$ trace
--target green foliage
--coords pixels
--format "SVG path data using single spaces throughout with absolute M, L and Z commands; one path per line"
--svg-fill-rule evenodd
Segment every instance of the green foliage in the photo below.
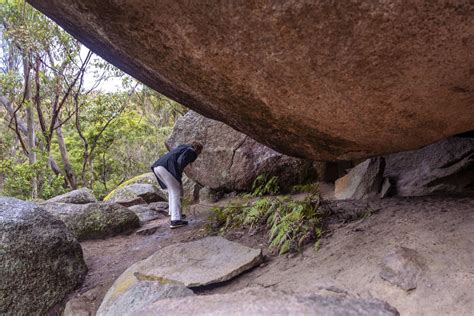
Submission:
M 251 192 L 243 196 L 248 197 L 257 197 L 267 195 L 275 195 L 280 192 L 280 188 L 278 182 L 278 177 L 273 176 L 269 179 L 267 174 L 263 174 L 256 177 L 252 185 Z
M 46 198 L 59 192 L 72 189 L 71 181 L 66 182 L 52 173 L 45 157 L 51 156 L 62 174 L 66 176 L 66 164 L 70 165 L 77 185 L 91 188 L 100 199 L 127 179 L 149 171 L 149 165 L 159 156 L 167 151 L 164 142 L 172 130 L 175 120 L 187 111 L 184 107 L 136 81 L 102 59 L 92 56 L 88 64 L 83 64 L 86 59 L 82 45 L 52 21 L 23 0 L 0 0 L 0 41 L 0 96 L 4 96 L 15 111 L 17 118 L 26 126 L 26 108 L 32 106 L 35 133 L 37 141 L 34 145 L 39 160 L 33 165 L 28 165 L 27 150 L 23 150 L 23 143 L 28 148 L 26 132 L 14 132 L 15 125 L 6 106 L 0 103 L 0 160 L 4 161 L 0 173 L 0 189 L 3 188 L 3 193 L 23 198 L 31 198 L 32 184 L 28 179 L 37 178 L 39 197 Z M 101 88 L 109 78 L 122 79 L 122 87 L 112 92 L 104 92 Z M 32 99 L 25 99 L 26 80 L 23 65 L 31 65 L 29 85 Z M 61 126 L 67 159 L 60 153 L 56 126 Z M 60 104 L 62 109 L 57 113 L 52 113 Z M 85 71 L 84 77 L 79 76 L 81 69 Z M 50 125 L 54 129 L 49 133 Z
M 43 156 L 40 156 L 36 163 L 31 165 L 27 162 L 17 163 L 12 159 L 0 160 L 0 173 L 4 175 L 5 179 L 3 185 L 0 195 L 12 196 L 21 199 L 31 199 L 32 193 L 31 182 L 34 176 L 36 177 L 38 182 L 38 198 L 43 199 L 47 199 L 65 192 L 64 185 L 64 178 L 59 175 L 55 175 L 49 168 L 47 164 L 47 158 Z
M 299 249 L 310 242 L 319 240 L 323 235 L 323 231 L 324 219 L 327 214 L 327 210 L 323 207 L 321 198 L 318 193 L 312 193 L 302 201 L 293 200 L 287 197 L 273 197 L 261 198 L 255 201 L 246 203 L 239 205 L 234 204 L 221 208 L 217 207 L 213 209 L 213 213 L 210 218 L 211 222 L 209 230 L 224 233 L 232 229 L 243 228 L 253 229 L 258 228 L 262 228 L 267 232 L 269 239 L 270 247 L 276 249 L 280 255 L 292 251 L 300 250 Z
M 292 187 L 291 192 L 292 194 L 303 193 L 310 193 L 319 192 L 319 183 L 306 183 L 308 184 L 295 185 Z

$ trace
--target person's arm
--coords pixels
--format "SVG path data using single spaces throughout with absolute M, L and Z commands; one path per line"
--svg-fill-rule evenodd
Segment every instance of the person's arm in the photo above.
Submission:
M 191 147 L 189 147 L 178 157 L 177 162 L 178 165 L 181 170 L 185 170 L 183 169 L 189 164 L 193 162 L 197 159 L 197 155 L 193 148 Z

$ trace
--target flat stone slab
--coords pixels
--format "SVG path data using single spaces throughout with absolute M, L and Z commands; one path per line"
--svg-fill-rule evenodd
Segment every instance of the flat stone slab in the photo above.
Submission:
M 147 304 L 161 298 L 189 295 L 188 287 L 198 287 L 220 282 L 226 281 L 261 263 L 263 258 L 261 249 L 253 249 L 220 237 L 207 237 L 203 239 L 185 243 L 174 244 L 159 250 L 151 256 L 130 266 L 114 283 L 105 296 L 98 311 L 98 315 L 107 315 L 111 311 L 117 311 L 116 307 L 119 302 L 130 302 L 130 297 L 135 296 Z M 162 291 L 163 289 L 163 294 L 157 293 L 153 294 L 152 289 Z
M 377 300 L 365 300 L 347 297 L 330 297 L 312 294 L 288 294 L 277 290 L 261 288 L 248 288 L 239 291 L 223 294 L 192 296 L 162 300 L 158 300 L 139 311 L 130 313 L 137 316 L 156 315 L 158 311 L 160 315 L 286 315 L 323 315 L 327 316 L 360 315 L 394 316 L 399 314 L 397 310 L 385 302 Z
M 226 281 L 255 266 L 260 264 L 263 260 L 261 249 L 253 249 L 231 241 L 221 237 L 208 237 L 203 239 L 186 243 L 177 244 L 164 248 L 142 262 L 139 271 L 145 274 L 157 275 L 163 278 L 176 281 L 182 283 L 188 287 L 197 287 Z

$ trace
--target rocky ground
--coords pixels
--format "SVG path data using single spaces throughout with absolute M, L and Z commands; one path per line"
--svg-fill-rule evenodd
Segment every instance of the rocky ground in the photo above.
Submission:
M 474 309 L 474 298 L 472 291 L 474 278 L 474 196 L 391 198 L 381 200 L 334 202 L 334 219 L 319 251 L 308 246 L 302 253 L 276 257 L 265 245 L 266 236 L 249 236 L 244 232 L 234 232 L 225 237 L 253 247 L 263 247 L 265 263 L 234 279 L 221 284 L 195 289 L 195 293 L 201 295 L 229 293 L 249 287 L 258 286 L 297 293 L 349 293 L 361 298 L 378 298 L 391 304 L 403 315 L 469 315 Z M 200 239 L 206 234 L 205 226 L 211 205 L 198 204 L 191 207 L 189 217 L 191 226 L 173 231 L 168 228 L 168 219 L 164 218 L 148 223 L 145 227 L 151 235 L 140 235 L 133 233 L 127 236 L 118 236 L 103 240 L 85 241 L 81 243 L 89 270 L 82 287 L 70 297 L 76 297 L 76 304 L 88 306 L 89 310 L 95 311 L 115 279 L 134 263 L 151 255 L 161 248 L 176 243 Z M 372 210 L 359 220 L 349 221 L 353 213 L 368 209 Z M 225 204 L 230 200 L 219 202 Z

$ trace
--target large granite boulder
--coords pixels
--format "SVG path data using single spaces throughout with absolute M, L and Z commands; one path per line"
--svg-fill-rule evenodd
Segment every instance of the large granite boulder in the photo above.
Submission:
M 394 154 L 385 156 L 386 165 L 384 176 L 392 179 L 395 183 L 397 195 L 404 196 L 417 196 L 438 193 L 469 192 L 474 192 L 474 138 L 469 138 L 453 137 L 422 148 L 422 149 Z
M 63 222 L 35 204 L 6 197 L 0 197 L 0 315 L 45 315 L 50 308 L 61 301 L 69 293 L 82 283 L 87 271 L 81 247 L 76 238 Z
M 68 203 L 77 204 L 84 204 L 97 202 L 97 200 L 93 193 L 91 189 L 85 188 L 80 188 L 52 198 L 47 201 L 50 202 Z
M 46 202 L 41 204 L 47 211 L 61 219 L 74 234 L 80 240 L 103 238 L 126 232 L 138 227 L 140 224 L 138 216 L 132 211 L 127 208 L 115 203 L 102 202 L 85 204 L 79 205 L 75 204 Z
M 335 199 L 362 199 L 373 198 L 379 195 L 382 187 L 385 162 L 383 158 L 371 158 L 373 159 L 368 159 L 351 169 L 349 173 L 335 182 Z
M 473 129 L 472 109 L 474 85 L 473 72 L 474 66 L 473 13 L 470 1 L 342 1 L 322 0 L 301 2 L 288 0 L 271 2 L 246 1 L 230 2 L 170 0 L 114 1 L 84 0 L 29 0 L 36 8 L 45 13 L 95 52 L 151 87 L 208 117 L 222 121 L 258 141 L 288 155 L 323 160 L 362 158 L 418 148 L 446 137 Z
M 241 191 L 250 189 L 256 177 L 263 174 L 270 176 L 278 176 L 280 186 L 284 188 L 303 182 L 312 176 L 313 169 L 311 161 L 291 157 L 281 154 L 222 123 L 202 116 L 192 111 L 190 111 L 175 123 L 173 132 L 166 142 L 167 148 L 173 148 L 180 144 L 198 141 L 203 144 L 203 149 L 197 160 L 185 169 L 188 176 L 200 184 L 211 189 L 216 189 L 228 191 Z
M 349 297 L 337 297 L 325 296 L 307 293 L 303 294 L 291 294 L 276 290 L 261 288 L 247 288 L 239 291 L 223 294 L 205 295 L 159 300 L 137 312 L 131 313 L 131 315 L 156 315 L 157 310 L 162 315 L 170 315 L 178 313 L 184 315 L 320 315 L 331 316 L 354 315 L 395 316 L 399 315 L 398 311 L 387 303 L 377 300 L 366 300 Z

